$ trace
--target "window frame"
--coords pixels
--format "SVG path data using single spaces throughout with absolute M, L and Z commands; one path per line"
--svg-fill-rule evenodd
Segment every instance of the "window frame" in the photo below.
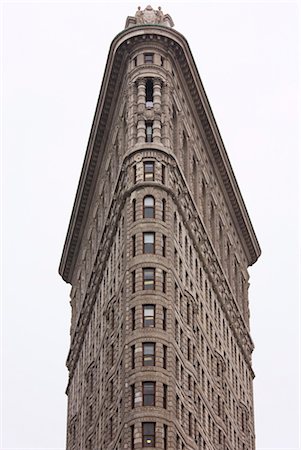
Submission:
M 156 382 L 154 381 L 143 381 L 142 384 L 142 406 L 155 406 L 156 404 Z M 152 393 L 147 393 L 145 392 L 147 383 L 148 384 L 151 386 L 152 386 Z
M 154 448 L 155 448 L 156 444 L 156 422 L 142 422 L 142 447 L 145 448 L 149 448 L 147 447 Z M 149 431 L 147 434 L 145 429 L 147 425 L 152 425 L 152 429 L 153 427 L 151 434 Z M 147 439 L 148 437 L 150 440 L 150 442 L 148 444 Z
M 149 160 L 143 162 L 143 171 L 144 181 L 155 181 L 155 161 L 151 161 Z M 152 167 L 152 170 L 147 171 L 147 166 Z M 149 177 L 147 176 L 150 175 Z
M 143 272 L 143 290 L 155 290 L 155 285 L 156 285 L 155 281 L 156 277 L 156 269 L 152 267 L 142 268 Z M 147 278 L 146 275 L 147 271 L 152 271 L 152 278 Z M 148 286 L 150 287 L 147 287 Z
M 155 243 L 156 233 L 154 232 L 143 232 L 143 253 L 146 254 L 155 254 Z M 145 242 L 145 239 L 147 235 L 152 236 L 153 240 L 153 242 Z M 147 245 L 153 247 L 148 248 Z
M 148 366 L 152 367 L 156 365 L 156 343 L 154 342 L 145 342 L 143 343 L 142 344 L 142 365 L 147 367 Z M 152 346 L 153 350 L 153 353 L 145 353 L 145 347 L 147 346 Z M 146 363 L 148 357 L 149 358 L 150 358 L 151 363 Z
M 142 314 L 143 328 L 155 328 L 156 316 L 156 305 L 154 304 L 143 304 L 142 307 Z M 147 316 L 145 315 L 145 311 L 147 307 L 152 307 L 153 312 L 153 316 Z M 147 317 L 152 317 L 153 324 L 151 325 L 147 325 Z
M 155 217 L 155 198 L 151 195 L 146 195 L 143 199 L 143 218 L 150 219 L 154 219 Z M 152 206 L 146 205 L 146 201 L 149 201 L 147 200 L 152 200 Z

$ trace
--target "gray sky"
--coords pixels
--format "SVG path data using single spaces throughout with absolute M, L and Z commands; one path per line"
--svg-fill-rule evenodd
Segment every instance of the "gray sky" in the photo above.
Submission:
M 62 449 L 65 444 L 67 370 L 65 364 L 69 343 L 69 287 L 59 278 L 57 271 L 94 113 L 110 43 L 116 34 L 123 29 L 127 15 L 134 15 L 139 2 L 17 2 L 10 1 L 2 4 L 2 79 L 2 127 L 3 230 L 2 351 L 2 449 Z M 298 252 L 298 150 L 297 97 L 298 91 L 297 2 L 225 2 L 161 2 L 163 12 L 171 15 L 178 31 L 184 34 L 190 46 L 262 249 L 262 257 L 251 270 L 250 297 L 252 336 L 256 346 L 254 354 L 257 449 L 300 449 L 298 438 L 299 359 Z

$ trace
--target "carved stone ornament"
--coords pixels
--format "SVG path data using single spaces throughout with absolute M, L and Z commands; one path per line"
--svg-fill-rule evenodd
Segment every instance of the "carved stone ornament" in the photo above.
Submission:
M 158 10 L 154 10 L 149 4 L 143 11 L 139 5 L 138 9 L 135 14 L 135 17 L 130 16 L 127 18 L 125 28 L 127 28 L 136 25 L 149 25 L 154 24 L 163 25 L 169 27 L 173 27 L 174 25 L 172 18 L 168 14 L 164 14 L 160 6 L 159 5 Z

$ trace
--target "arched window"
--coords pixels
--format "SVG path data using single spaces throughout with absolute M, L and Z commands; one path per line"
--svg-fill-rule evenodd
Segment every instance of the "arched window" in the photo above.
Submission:
M 153 196 L 145 196 L 143 202 L 143 217 L 146 218 L 155 218 L 155 200 Z

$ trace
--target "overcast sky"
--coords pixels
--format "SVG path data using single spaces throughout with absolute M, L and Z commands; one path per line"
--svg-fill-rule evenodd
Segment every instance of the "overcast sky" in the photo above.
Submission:
M 57 271 L 94 113 L 110 43 L 116 34 L 123 30 L 127 15 L 134 15 L 139 2 L 16 2 L 10 1 L 2 4 L 2 167 L 3 240 L 2 339 L 2 449 L 62 449 L 65 445 L 67 372 L 65 365 L 68 350 L 70 313 L 69 298 L 70 286 L 63 282 Z M 262 250 L 262 257 L 250 270 L 251 277 L 250 298 L 252 336 L 256 347 L 254 354 L 257 450 L 300 449 L 298 438 L 299 359 L 298 258 L 298 82 L 298 11 L 296 2 L 165 2 L 160 3 L 164 12 L 172 16 L 176 27 L 188 40 Z

